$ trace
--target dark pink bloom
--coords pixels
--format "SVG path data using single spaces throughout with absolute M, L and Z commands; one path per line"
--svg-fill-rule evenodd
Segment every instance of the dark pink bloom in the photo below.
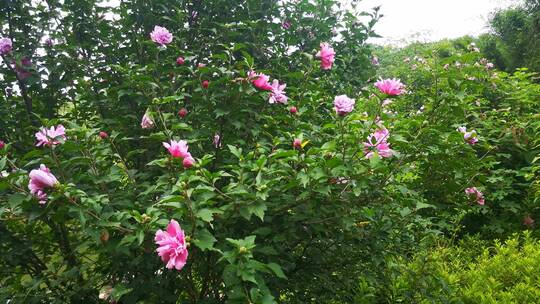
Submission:
M 338 115 L 343 116 L 353 111 L 355 103 L 355 100 L 346 96 L 347 95 L 340 95 L 335 97 L 334 102 L 334 109 Z
M 484 194 L 475 187 L 471 187 L 466 189 L 465 188 L 465 193 L 469 196 L 474 195 L 476 198 L 477 203 L 480 205 L 484 205 L 485 203 Z
M 54 42 L 51 38 L 47 38 L 45 41 L 45 45 L 48 47 L 52 47 L 54 46 Z
M 12 50 L 12 42 L 10 38 L 0 38 L 0 55 L 4 55 L 9 54 Z
M 191 156 L 184 158 L 182 163 L 184 168 L 187 169 L 191 168 L 194 165 L 195 161 Z
M 35 146 L 52 146 L 57 145 L 61 143 L 67 139 L 65 135 L 65 129 L 63 125 L 59 125 L 55 127 L 51 126 L 49 130 L 42 126 L 39 132 L 35 133 L 35 136 L 38 142 Z
M 3 149 L 5 146 L 5 142 L 1 140 L 0 141 L 0 149 Z
M 203 88 L 207 89 L 209 86 L 209 81 L 207 80 L 202 81 L 202 84 L 201 84 Z
M 181 56 L 176 59 L 176 64 L 179 65 L 183 65 L 185 61 L 183 57 Z
M 296 137 L 293 141 L 293 148 L 296 149 L 301 149 L 302 145 L 302 143 L 301 139 L 297 138 Z
M 159 26 L 156 25 L 150 35 L 151 40 L 163 46 L 172 42 L 173 38 L 173 36 L 166 28 Z
M 147 113 L 146 112 L 143 116 L 141 123 L 141 127 L 144 129 L 149 129 L 153 128 L 155 124 L 151 116 Z
M 166 268 L 170 269 L 175 268 L 180 271 L 185 266 L 188 256 L 188 252 L 186 244 L 184 232 L 176 220 L 171 220 L 167 227 L 167 231 L 158 230 L 155 235 L 155 241 L 158 246 L 157 251 L 163 262 L 166 263 Z
M 403 93 L 404 85 L 397 79 L 387 79 L 383 80 L 381 79 L 375 83 L 375 86 L 383 93 L 388 95 L 393 96 L 399 95 Z
M 184 140 L 176 141 L 171 139 L 170 143 L 164 142 L 163 141 L 163 146 L 168 150 L 172 157 L 177 158 L 186 158 L 191 157 L 191 155 L 188 151 L 188 146 L 186 141 Z
M 367 142 L 364 142 L 364 153 L 366 154 L 366 158 L 371 158 L 375 155 L 375 151 L 380 156 L 384 158 L 386 157 L 390 157 L 393 155 L 393 151 L 390 149 L 390 145 L 387 141 L 389 136 L 389 132 L 386 128 L 382 128 L 369 135 L 367 138 Z
M 287 20 L 286 22 L 285 20 L 282 24 L 282 26 L 284 29 L 288 29 L 290 28 L 292 24 L 291 22 Z
M 108 134 L 106 132 L 102 131 L 99 132 L 99 136 L 101 139 L 105 139 L 108 138 Z
M 178 115 L 182 118 L 186 116 L 188 112 L 187 109 L 183 108 L 181 108 L 178 113 Z
M 320 58 L 321 62 L 321 69 L 326 70 L 331 69 L 335 59 L 335 53 L 333 48 L 327 43 L 321 43 L 320 45 L 321 49 L 316 55 L 316 57 Z
M 56 178 L 45 165 L 41 164 L 39 169 L 35 169 L 30 172 L 29 177 L 30 179 L 28 187 L 31 193 L 35 197 L 39 199 L 39 203 L 42 204 L 46 203 L 47 198 L 47 194 L 44 190 L 48 188 L 52 188 L 56 186 L 59 182 Z
M 279 84 L 278 80 L 274 79 L 271 85 L 272 89 L 269 96 L 269 100 L 268 100 L 270 104 L 278 103 L 283 104 L 287 104 L 288 98 L 285 94 L 284 90 L 286 86 L 286 84 Z
M 292 115 L 297 114 L 297 110 L 298 111 L 296 107 L 294 106 L 292 106 L 289 110 Z
M 269 76 L 262 73 L 255 73 L 254 71 L 250 71 L 248 74 L 248 79 L 251 80 L 252 84 L 257 88 L 261 90 L 265 90 L 269 91 L 272 90 L 272 86 L 269 81 Z

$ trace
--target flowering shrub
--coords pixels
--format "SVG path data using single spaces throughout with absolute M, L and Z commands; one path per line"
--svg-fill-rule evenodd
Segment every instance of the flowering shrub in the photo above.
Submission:
M 353 302 L 359 276 L 373 282 L 385 281 L 384 267 L 391 257 L 407 255 L 432 233 L 452 233 L 462 219 L 492 212 L 500 201 L 489 179 L 497 161 L 483 153 L 494 134 L 477 118 L 484 113 L 468 103 L 489 90 L 484 86 L 472 85 L 464 79 L 495 79 L 488 68 L 472 67 L 466 72 L 448 67 L 444 88 L 406 78 L 397 70 L 375 79 L 370 50 L 361 43 L 374 33 L 372 28 L 378 18 L 377 10 L 367 14 L 371 19 L 364 25 L 358 20 L 362 13 L 341 9 L 338 1 L 305 1 L 290 4 L 273 1 L 207 1 L 175 4 L 160 1 L 124 2 L 115 8 L 69 4 L 34 7 L 22 1 L 9 8 L 11 16 L 21 16 L 17 23 L 11 22 L 12 49 L 3 56 L 1 87 L 6 92 L 0 105 L 0 137 L 4 143 L 0 149 L 1 195 L 0 247 L 8 254 L 0 260 L 0 270 L 10 274 L 1 281 L 0 298 L 7 301 L 68 302 L 259 303 L 306 303 Z M 538 89 L 525 74 L 510 76 L 514 96 L 527 93 L 532 101 Z M 41 44 L 40 27 L 55 22 L 64 26 L 44 32 L 57 42 Z M 10 62 L 33 57 L 25 78 Z M 462 126 L 476 129 L 482 140 L 471 146 L 477 131 L 466 136 L 455 129 Z M 472 203 L 464 189 L 476 187 L 475 195 L 483 204 Z M 500 97 L 510 92 L 509 87 L 502 87 Z M 107 22 L 95 17 L 107 12 Z M 431 61 L 416 60 L 427 68 Z

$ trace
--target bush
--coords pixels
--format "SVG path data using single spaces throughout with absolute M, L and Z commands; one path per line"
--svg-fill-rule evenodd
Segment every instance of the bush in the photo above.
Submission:
M 409 263 L 398 262 L 399 273 L 391 283 L 389 300 L 393 302 L 416 303 L 537 303 L 540 299 L 539 285 L 540 271 L 540 242 L 532 237 L 529 232 L 512 237 L 503 243 L 496 242 L 493 244 L 473 238 L 468 238 L 454 246 L 441 246 L 416 256 L 413 262 Z

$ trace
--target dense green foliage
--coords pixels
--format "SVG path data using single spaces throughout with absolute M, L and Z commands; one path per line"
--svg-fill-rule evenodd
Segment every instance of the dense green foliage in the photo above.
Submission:
M 536 0 L 526 0 L 519 5 L 506 9 L 499 10 L 493 14 L 490 20 L 491 34 L 482 35 L 479 39 L 479 43 L 484 53 L 490 59 L 501 69 L 511 72 L 518 68 L 525 67 L 540 73 L 540 1 Z
M 540 214 L 538 101 L 540 93 L 535 74 L 522 69 L 510 74 L 491 69 L 468 40 L 377 51 L 381 64 L 378 68 L 371 64 L 371 47 L 365 44 L 378 18 L 377 11 L 362 14 L 354 9 L 355 1 L 253 1 L 124 1 L 112 8 L 96 0 L 73 1 L 12 1 L 1 3 L 1 36 L 13 40 L 13 50 L 1 58 L 0 140 L 7 142 L 0 150 L 0 273 L 0 300 L 15 303 L 292 303 L 382 303 L 396 299 L 424 298 L 428 295 L 406 291 L 409 277 L 395 276 L 395 264 L 415 270 L 417 258 L 438 237 L 458 238 L 479 232 L 482 239 L 505 237 L 532 224 Z M 167 269 L 156 253 L 155 232 L 166 228 L 171 219 L 178 221 L 185 232 L 189 255 L 182 270 Z M 28 189 L 30 172 L 44 163 L 60 182 L 47 190 L 48 200 L 42 204 Z M 268 102 L 270 93 L 255 89 L 248 71 L 263 72 L 286 86 L 288 105 Z M 376 154 L 368 159 L 364 144 L 372 134 L 386 128 L 393 155 Z M 68 136 L 56 145 L 36 147 L 36 131 L 62 123 Z M 169 154 L 161 143 L 186 139 L 195 162 L 191 168 Z M 403 79 L 407 92 L 399 96 L 387 96 L 372 86 L 376 77 Z M 323 71 L 316 55 L 322 42 L 329 42 L 337 54 L 333 68 Z M 148 37 L 156 24 L 168 28 L 174 36 L 172 43 L 161 48 Z M 338 94 L 355 99 L 354 111 L 338 116 L 332 102 Z M 485 193 L 484 206 L 463 192 L 472 186 Z M 458 127 L 477 130 L 479 142 L 470 145 Z M 141 119 L 145 114 L 155 119 L 153 128 L 141 128 Z M 434 279 L 448 280 L 452 272 L 439 272 Z
M 540 242 L 527 233 L 521 237 L 515 236 L 502 243 L 498 242 L 492 243 L 472 238 L 468 238 L 451 247 L 440 246 L 418 254 L 412 262 L 408 263 L 397 260 L 393 269 L 396 275 L 392 280 L 390 291 L 392 303 L 526 303 L 537 303 L 540 299 L 540 287 L 539 283 L 540 275 Z

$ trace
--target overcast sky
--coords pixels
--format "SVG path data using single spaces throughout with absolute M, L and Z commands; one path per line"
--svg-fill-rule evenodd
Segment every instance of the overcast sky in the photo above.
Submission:
M 487 31 L 486 25 L 490 13 L 499 8 L 507 7 L 519 1 L 511 0 L 363 0 L 360 5 L 361 10 L 368 10 L 375 6 L 381 6 L 380 13 L 384 15 L 375 28 L 377 33 L 385 38 L 369 40 L 374 43 L 396 43 L 403 39 L 411 40 L 411 36 L 417 33 L 422 33 L 420 40 L 425 41 L 432 41 L 444 38 L 454 38 L 466 35 L 477 35 Z

